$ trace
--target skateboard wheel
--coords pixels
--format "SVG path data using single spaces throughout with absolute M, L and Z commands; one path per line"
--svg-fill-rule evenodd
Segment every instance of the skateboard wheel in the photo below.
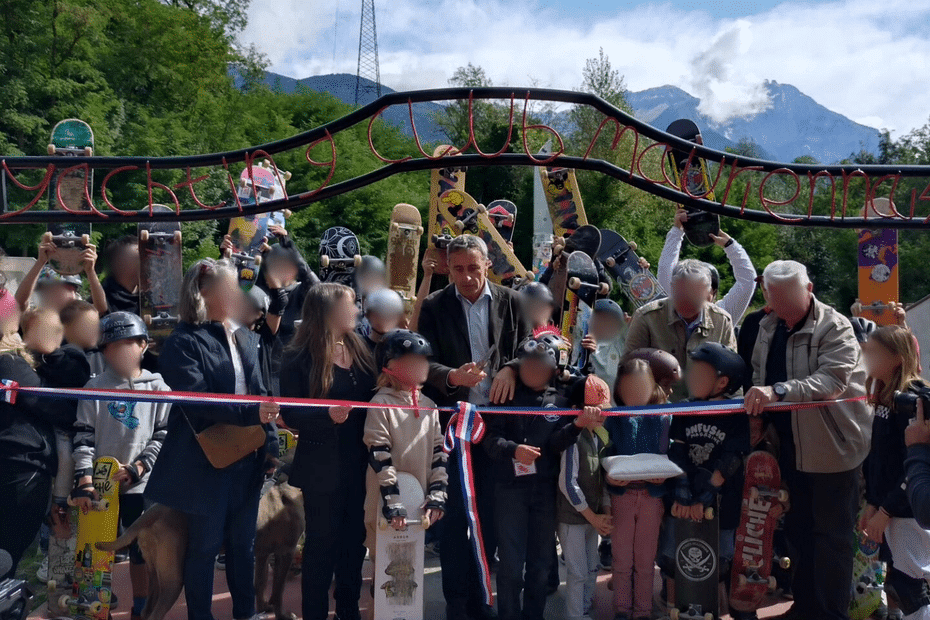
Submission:
M 143 319 L 146 324 L 146 325 L 151 326 L 153 322 L 153 316 L 150 314 L 144 314 Z
M 254 260 L 256 266 L 260 266 L 262 263 L 262 256 L 260 255 L 256 256 L 255 256 Z
M 714 620 L 714 616 L 712 613 L 708 612 L 703 615 L 704 620 Z
M 457 219 L 454 223 L 454 228 L 459 232 L 457 233 L 462 233 L 465 227 L 465 225 L 462 221 L 458 220 Z
M 613 257 L 609 257 L 604 261 L 606 266 L 611 268 L 615 266 L 616 265 L 616 261 Z
M 47 151 L 48 155 L 55 155 L 56 153 L 56 148 L 54 144 L 48 144 L 47 147 Z
M 282 211 L 282 212 L 285 218 L 286 219 L 290 218 L 293 214 L 291 210 L 287 209 L 286 209 Z M 290 173 L 287 173 L 288 177 L 289 179 Z
M 679 620 L 680 616 L 680 612 L 677 608 L 673 608 L 669 610 L 669 619 L 672 620 Z
M 417 235 L 423 235 L 421 234 L 425 231 L 424 230 L 422 226 L 418 226 L 416 230 L 417 230 Z
M 95 615 L 99 613 L 102 609 L 103 605 L 100 601 L 95 601 L 90 604 L 88 609 L 90 613 Z
M 487 209 L 485 205 L 481 204 L 479 204 L 478 206 L 477 204 L 477 209 L 478 213 L 485 214 L 487 213 Z
M 581 283 L 580 279 L 576 277 L 571 277 L 567 283 L 568 287 L 572 290 L 577 290 L 581 288 Z
M 325 255 L 321 255 L 320 258 L 320 266 L 325 269 L 329 267 L 330 261 L 329 256 Z
M 638 248 L 638 246 L 636 242 L 631 242 L 628 244 L 631 250 L 635 252 Z
M 353 266 L 357 268 L 361 266 L 362 260 L 361 256 L 356 254 L 353 258 Z
M 85 234 L 81 236 L 81 241 L 84 246 L 86 246 L 90 243 L 90 239 L 89 235 Z
M 57 589 L 57 581 L 54 579 L 49 579 L 46 584 L 48 589 L 53 590 Z
M 737 580 L 738 584 L 741 588 L 742 587 L 746 586 L 748 582 L 747 576 L 743 574 L 739 574 Z
M 84 155 L 88 157 L 90 157 L 93 155 L 93 151 L 92 147 L 88 146 L 87 145 L 84 149 Z
M 779 502 L 783 503 L 787 502 L 789 498 L 789 494 L 787 490 L 785 489 L 780 489 L 777 494 L 777 499 L 778 497 Z
M 605 283 L 601 283 L 600 286 L 599 291 L 601 295 L 605 295 L 609 294 L 610 290 L 609 284 Z
M 100 499 L 95 507 L 96 510 L 104 512 L 109 509 L 109 500 L 105 499 Z
M 69 596 L 67 595 L 62 595 L 58 600 L 58 605 L 60 609 L 65 609 L 69 607 Z
M 705 509 L 704 513 L 704 517 L 706 520 L 710 520 L 714 519 L 715 513 L 713 507 L 709 507 Z
M 147 229 L 143 229 L 139 231 L 139 240 L 144 243 L 148 241 L 149 237 L 149 232 Z
M 771 591 L 775 591 L 777 588 L 777 581 L 775 577 L 773 576 L 769 576 L 768 581 L 768 589 Z
M 42 236 L 42 241 L 45 243 L 51 243 L 53 240 L 53 236 L 51 232 L 44 232 Z
M 285 181 L 289 181 L 291 179 L 292 175 L 293 174 L 289 171 L 285 171 L 282 175 Z
M 785 570 L 789 569 L 791 565 L 791 560 L 787 557 L 782 557 L 777 559 L 777 564 L 778 562 L 779 567 Z
M 390 225 L 390 233 L 396 233 L 399 228 L 398 224 L 392 222 Z
M 181 231 L 176 231 L 175 230 L 173 239 L 176 244 L 180 244 L 182 240 L 182 235 Z

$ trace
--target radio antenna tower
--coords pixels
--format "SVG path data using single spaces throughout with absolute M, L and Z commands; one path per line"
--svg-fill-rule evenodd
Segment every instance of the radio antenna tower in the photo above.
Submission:
M 381 90 L 375 12 L 374 0 L 362 0 L 362 6 L 360 27 L 358 61 L 355 97 L 355 104 L 359 105 L 364 92 L 373 89 L 370 85 L 362 85 L 363 78 L 375 82 L 376 97 L 381 97 Z

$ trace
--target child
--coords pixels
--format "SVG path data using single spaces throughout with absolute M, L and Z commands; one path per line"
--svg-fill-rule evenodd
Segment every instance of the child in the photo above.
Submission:
M 647 618 L 651 617 L 655 559 L 664 509 L 662 497 L 665 493 L 662 479 L 630 482 L 607 479 L 607 489 L 611 496 L 611 512 L 613 516 L 612 543 L 612 572 L 615 620 Z M 609 455 L 662 454 L 667 453 L 669 432 L 670 416 L 611 416 L 605 424 L 610 440 Z M 642 406 L 667 402 L 665 392 L 656 382 L 648 361 L 634 357 L 623 361 L 618 367 L 614 390 L 614 399 L 618 406 Z
M 74 453 L 76 487 L 72 492 L 73 503 L 87 513 L 95 496 L 92 477 L 94 460 L 99 456 L 112 456 L 122 465 L 114 478 L 119 484 L 120 497 L 119 518 L 124 528 L 129 527 L 144 511 L 143 495 L 149 472 L 158 454 L 165 436 L 170 405 L 166 403 L 148 403 L 140 401 L 98 401 L 84 400 L 79 403 L 75 428 Z M 127 312 L 114 312 L 102 318 L 100 345 L 107 363 L 106 372 L 88 382 L 87 389 L 108 389 L 162 391 L 171 390 L 158 374 L 143 370 L 140 364 L 149 339 L 145 325 L 138 316 Z M 130 576 L 133 586 L 132 620 L 138 620 L 144 607 L 148 586 L 147 574 L 138 548 L 134 542 L 130 550 Z
M 99 338 L 100 324 L 99 314 L 92 304 L 82 300 L 75 299 L 67 304 L 61 311 L 59 316 L 64 328 L 64 339 L 66 343 L 74 345 L 83 351 L 90 367 L 90 378 L 95 377 L 103 372 L 105 363 L 102 355 L 97 346 Z
M 566 613 L 569 620 L 584 620 L 592 606 L 599 560 L 598 547 L 598 535 L 609 536 L 612 528 L 609 504 L 604 501 L 603 471 L 599 460 L 604 456 L 608 436 L 602 425 L 582 430 L 575 444 L 566 448 L 562 455 L 557 501 L 558 535 L 561 542 L 567 572 Z M 590 374 L 585 380 L 576 382 L 574 400 L 588 406 L 605 408 L 611 406 L 610 388 L 603 380 Z
M 576 441 L 583 428 L 602 423 L 603 417 L 597 407 L 587 407 L 576 418 L 556 415 L 504 415 L 488 416 L 486 438 L 482 443 L 491 459 L 496 481 L 495 496 L 496 507 L 506 507 L 495 512 L 498 540 L 498 612 L 502 620 L 543 617 L 556 527 L 555 509 L 560 452 Z M 563 353 L 555 342 L 559 337 L 551 333 L 538 333 L 520 343 L 518 354 L 520 360 L 514 397 L 507 405 L 526 409 L 567 408 L 568 402 L 553 386 Z
M 911 331 L 903 327 L 892 325 L 874 329 L 864 345 L 865 362 L 868 372 L 867 391 L 875 409 L 872 428 L 871 450 L 865 469 L 867 505 L 860 524 L 861 530 L 876 543 L 886 542 L 890 553 L 886 585 L 896 593 L 899 605 L 906 618 L 930 619 L 930 587 L 926 584 L 930 574 L 930 532 L 917 524 L 906 490 L 909 482 L 905 471 L 906 447 L 905 432 L 916 415 L 917 399 L 927 398 L 929 386 L 920 378 L 915 340 Z
M 385 334 L 400 327 L 404 320 L 404 302 L 397 292 L 388 288 L 382 288 L 370 292 L 364 301 L 364 317 L 367 323 L 367 333 L 362 334 L 369 346 L 374 350 L 377 344 L 381 341 Z M 357 329 L 361 332 L 361 323 Z
M 107 244 L 104 253 L 109 273 L 102 283 L 102 287 L 105 294 L 108 311 L 113 312 L 122 311 L 140 313 L 138 288 L 139 282 L 140 260 L 138 238 L 134 235 L 125 235 Z
M 373 560 L 375 555 L 374 539 L 379 505 L 383 516 L 398 530 L 405 530 L 408 515 L 397 494 L 397 472 L 406 472 L 415 475 L 426 494 L 426 517 L 431 525 L 440 519 L 445 508 L 447 479 L 445 454 L 443 450 L 443 434 L 436 405 L 419 391 L 427 378 L 432 351 L 428 342 L 419 334 L 406 330 L 393 330 L 383 336 L 376 349 L 376 363 L 381 372 L 378 382 L 379 390 L 371 400 L 373 404 L 385 406 L 369 408 L 365 424 L 364 441 L 369 450 L 371 468 L 368 473 L 367 496 L 365 515 L 368 545 Z M 421 410 L 399 409 L 396 405 L 421 406 Z
M 587 336 L 582 340 L 581 345 L 590 351 L 592 372 L 611 386 L 615 384 L 617 370 L 623 351 L 627 324 L 626 315 L 617 303 L 609 299 L 600 299 L 595 302 Z
M 554 300 L 551 290 L 544 283 L 532 281 L 519 289 L 523 302 L 523 307 L 532 330 L 552 324 L 553 314 L 557 306 Z
M 674 501 L 671 510 L 672 517 L 701 521 L 706 508 L 719 506 L 720 542 L 719 556 L 722 567 L 728 565 L 733 557 L 735 542 L 735 530 L 739 521 L 742 497 L 742 479 L 743 457 L 750 451 L 750 436 L 748 415 L 710 415 L 690 416 L 684 415 L 674 417 L 671 427 L 670 459 L 685 471 L 686 475 L 675 480 Z M 725 399 L 741 390 L 746 370 L 745 362 L 737 352 L 718 343 L 706 342 L 689 353 L 690 362 L 686 374 L 686 382 L 692 401 L 712 401 Z M 720 570 L 721 580 L 728 585 L 727 570 Z M 734 618 L 746 617 L 734 614 Z

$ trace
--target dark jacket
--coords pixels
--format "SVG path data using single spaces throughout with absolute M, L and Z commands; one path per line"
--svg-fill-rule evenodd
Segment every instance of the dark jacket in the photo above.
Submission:
M 9 472 L 12 466 L 38 471 L 49 476 L 55 476 L 58 464 L 54 431 L 54 425 L 62 426 L 66 421 L 55 417 L 61 410 L 45 407 L 51 400 L 20 393 L 16 395 L 16 404 L 11 404 L 0 398 L 0 472 Z M 24 387 L 38 387 L 41 383 L 39 376 L 22 357 L 8 353 L 0 355 L 0 379 L 14 381 Z
M 102 283 L 109 312 L 125 311 L 140 315 L 139 294 L 130 292 L 116 281 L 112 276 L 108 276 Z
M 738 354 L 742 357 L 748 368 L 752 368 L 752 362 L 753 352 L 760 328 L 760 323 L 769 313 L 764 308 L 750 313 L 745 316 L 741 325 L 736 333 L 737 347 Z M 744 373 L 743 391 L 747 391 L 753 385 L 752 381 L 753 379 L 751 371 Z
M 487 416 L 487 434 L 482 444 L 493 462 L 495 481 L 499 483 L 520 483 L 541 480 L 550 480 L 554 483 L 558 477 L 561 453 L 575 442 L 583 429 L 574 424 L 575 416 L 551 415 L 498 414 Z M 506 406 L 516 407 L 562 409 L 569 408 L 569 401 L 558 394 L 554 387 L 541 392 L 533 391 L 518 382 L 513 400 Z M 541 454 L 534 462 L 536 474 L 516 476 L 514 461 L 516 449 L 521 444 L 540 448 Z
M 224 423 L 244 426 L 260 424 L 258 405 L 175 404 L 169 416 L 167 435 L 151 473 L 145 494 L 148 499 L 192 514 L 207 515 L 224 502 L 232 485 L 249 485 L 258 493 L 262 483 L 265 459 L 270 450 L 277 450 L 276 428 L 271 424 L 264 425 L 268 438 L 264 447 L 225 469 L 217 470 L 209 463 L 194 435 L 215 423 Z M 159 357 L 161 375 L 173 391 L 235 394 L 235 374 L 224 327 L 218 323 L 195 325 L 181 322 L 166 340 Z M 266 395 L 257 358 L 257 336 L 243 328 L 234 334 L 242 361 L 248 394 Z
M 332 493 L 345 485 L 364 485 L 364 477 L 368 461 L 368 451 L 363 441 L 366 408 L 353 409 L 344 423 L 336 425 L 329 416 L 327 407 L 301 408 L 282 407 L 282 418 L 288 426 L 298 431 L 299 438 L 288 482 L 306 493 Z M 310 352 L 304 351 L 283 367 L 280 382 L 283 397 L 322 398 L 368 402 L 375 394 L 375 378 L 372 373 L 355 367 L 350 371 L 335 366 L 333 385 L 327 395 L 310 394 L 308 380 L 311 361 Z
M 472 360 L 466 319 L 454 285 L 450 284 L 441 290 L 431 294 L 423 301 L 418 326 L 419 332 L 431 343 L 433 354 L 431 360 L 429 376 L 424 392 L 440 406 L 453 404 L 457 401 L 468 401 L 469 392 L 467 388 L 450 389 L 446 382 L 449 372 L 467 363 L 481 360 Z M 493 375 L 507 362 L 516 358 L 518 344 L 532 333 L 522 310 L 519 294 L 510 289 L 489 282 L 491 297 L 489 317 L 490 345 L 496 347 L 485 370 Z M 448 421 L 448 414 L 444 414 L 443 425 Z
M 42 387 L 61 388 L 83 388 L 91 378 L 91 373 L 89 361 L 83 350 L 75 345 L 66 344 L 50 354 L 33 354 L 36 361 L 36 371 L 42 382 Z M 73 434 L 73 427 L 76 419 L 77 399 L 46 399 L 42 404 L 59 422 L 58 429 Z
M 906 486 L 909 502 L 914 516 L 921 528 L 930 529 L 930 444 L 915 444 L 907 448 L 907 458 L 904 464 L 907 476 Z

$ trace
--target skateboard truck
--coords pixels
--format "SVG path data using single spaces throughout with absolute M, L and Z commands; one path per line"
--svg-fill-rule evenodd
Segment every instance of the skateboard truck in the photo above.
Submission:
M 43 241 L 47 243 L 50 242 L 54 243 L 57 247 L 65 249 L 80 248 L 84 248 L 90 244 L 90 238 L 88 234 L 78 235 L 68 233 L 59 235 L 53 235 L 50 231 L 43 233 Z
M 690 605 L 686 611 L 682 612 L 676 608 L 669 609 L 669 620 L 714 620 L 714 614 L 710 612 L 702 613 L 702 608 L 698 605 Z
M 357 269 L 361 264 L 362 260 L 360 255 L 355 255 L 349 258 L 332 258 L 327 255 L 320 255 L 320 266 L 325 269 L 331 266 L 353 266 Z
M 768 588 L 773 591 L 777 589 L 777 581 L 774 576 L 770 576 L 767 578 L 763 578 L 758 572 L 761 566 L 752 566 L 749 574 L 739 574 L 737 578 L 739 586 L 754 585 L 758 585 L 767 584 Z
M 750 490 L 750 500 L 756 500 L 761 497 L 766 498 L 777 498 L 778 501 L 783 504 L 787 502 L 789 497 L 788 491 L 784 489 L 777 489 L 777 490 L 766 487 L 752 487 Z
M 601 282 L 597 284 L 591 284 L 581 281 L 581 279 L 577 277 L 573 277 L 568 280 L 567 284 L 570 289 L 574 291 L 577 291 L 583 288 L 592 288 L 597 289 L 598 294 L 605 295 L 609 293 L 609 286 L 605 283 Z

